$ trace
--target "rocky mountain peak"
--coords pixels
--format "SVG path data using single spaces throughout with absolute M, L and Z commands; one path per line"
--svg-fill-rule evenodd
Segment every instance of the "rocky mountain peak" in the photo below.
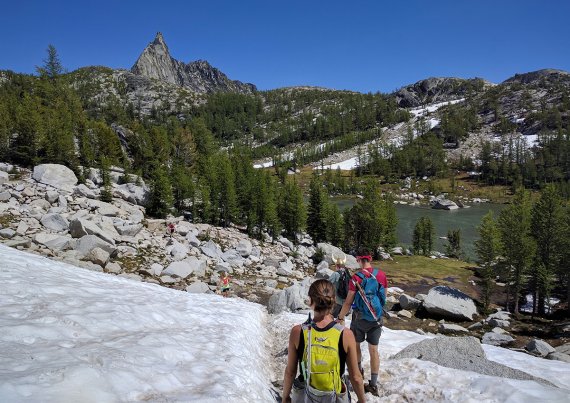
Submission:
M 402 107 L 417 107 L 425 104 L 437 102 L 446 102 L 454 99 L 461 98 L 472 92 L 480 91 L 493 84 L 479 78 L 467 79 L 463 79 L 451 77 L 431 77 L 404 87 L 394 93 L 398 104 Z
M 550 82 L 561 82 L 570 83 L 570 73 L 566 71 L 562 70 L 554 69 L 543 69 L 539 70 L 521 74 L 516 74 L 503 82 L 506 83 L 515 83 L 530 84 L 539 82 L 544 80 Z
M 161 32 L 158 32 L 152 42 L 148 44 L 131 69 L 132 73 L 149 78 L 164 81 L 190 90 L 199 93 L 232 92 L 243 93 L 253 93 L 256 89 L 254 85 L 240 82 L 235 80 L 230 80 L 223 72 L 212 66 L 205 60 L 200 60 L 188 63 L 183 62 L 175 59 L 171 56 L 167 45 Z

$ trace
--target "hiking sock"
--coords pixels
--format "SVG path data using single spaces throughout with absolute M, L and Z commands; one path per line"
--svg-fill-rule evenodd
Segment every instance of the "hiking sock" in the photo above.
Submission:
M 377 383 L 378 378 L 378 374 L 372 373 L 371 374 L 371 378 L 369 384 L 373 386 L 375 386 Z

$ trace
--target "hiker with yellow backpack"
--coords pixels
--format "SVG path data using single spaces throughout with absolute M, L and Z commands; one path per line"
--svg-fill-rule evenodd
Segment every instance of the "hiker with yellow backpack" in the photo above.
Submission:
M 300 403 L 350 403 L 350 396 L 347 386 L 343 381 L 343 376 L 347 365 L 351 385 L 357 395 L 359 403 L 365 402 L 365 396 L 363 378 L 358 366 L 357 347 L 352 331 L 337 323 L 331 313 L 335 303 L 335 287 L 327 280 L 321 279 L 314 282 L 309 289 L 309 304 L 314 313 L 314 319 L 300 325 L 294 326 L 290 333 L 288 349 L 288 360 L 284 375 L 283 390 L 283 402 Z M 301 374 L 295 379 L 299 368 Z

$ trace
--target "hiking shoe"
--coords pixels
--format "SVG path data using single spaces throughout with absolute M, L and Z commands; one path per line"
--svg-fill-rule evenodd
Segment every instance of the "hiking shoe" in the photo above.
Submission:
M 378 387 L 377 385 L 372 385 L 369 383 L 364 386 L 365 393 L 370 393 L 373 395 L 378 397 L 379 396 Z

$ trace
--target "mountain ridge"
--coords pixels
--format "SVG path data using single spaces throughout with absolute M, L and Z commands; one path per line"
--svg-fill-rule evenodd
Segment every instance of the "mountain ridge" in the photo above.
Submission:
M 198 93 L 232 92 L 250 94 L 257 91 L 255 85 L 235 80 L 231 80 L 221 71 L 213 66 L 205 60 L 198 60 L 187 63 L 178 60 L 172 57 L 162 34 L 158 32 L 154 40 L 147 45 L 135 63 L 130 70 L 134 74 L 153 79 L 157 79 L 186 88 Z

